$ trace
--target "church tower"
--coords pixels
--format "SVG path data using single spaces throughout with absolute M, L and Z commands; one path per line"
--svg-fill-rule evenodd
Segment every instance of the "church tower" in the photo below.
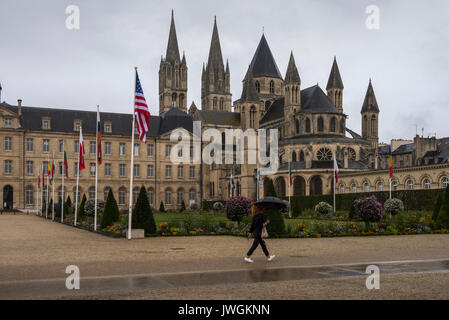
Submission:
M 328 97 L 339 110 L 343 113 L 343 107 L 342 103 L 343 97 L 343 90 L 344 88 L 339 70 L 335 55 L 331 71 L 326 88 Z
M 174 19 L 174 14 L 172 9 L 171 23 L 167 48 L 165 59 L 161 58 L 159 73 L 159 115 L 169 110 L 173 106 L 177 106 L 181 111 L 187 112 L 187 67 L 184 53 L 181 61 L 180 57 Z
M 202 110 L 226 111 L 231 112 L 232 100 L 232 96 L 230 92 L 230 74 L 228 61 L 226 64 L 226 70 L 224 66 L 217 25 L 215 17 L 209 55 L 207 65 L 203 66 L 201 83 L 202 85 L 201 98 Z
M 362 137 L 372 142 L 373 146 L 377 147 L 378 139 L 378 127 L 379 113 L 379 109 L 370 78 L 368 87 L 363 104 L 361 111 L 362 121 Z
M 300 109 L 301 101 L 300 88 L 301 82 L 298 70 L 295 63 L 293 52 L 291 52 L 290 58 L 286 73 L 284 82 L 285 88 L 285 101 L 284 105 L 290 109 L 292 109 L 294 113 Z

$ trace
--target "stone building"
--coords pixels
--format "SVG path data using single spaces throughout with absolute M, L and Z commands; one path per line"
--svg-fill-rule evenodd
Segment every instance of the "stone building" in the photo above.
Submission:
M 183 201 L 187 205 L 208 200 L 224 200 L 231 195 L 240 194 L 255 199 L 258 191 L 261 195 L 269 177 L 273 179 L 278 196 L 328 194 L 333 191 L 333 160 L 335 156 L 340 170 L 337 192 L 356 192 L 389 189 L 388 170 L 388 145 L 379 144 L 379 107 L 372 82 L 369 80 L 364 100 L 361 104 L 360 118 L 362 130 L 361 135 L 347 127 L 344 100 L 344 87 L 336 56 L 333 60 L 325 92 L 317 85 L 302 89 L 301 77 L 292 51 L 284 76 L 280 72 L 265 35 L 262 36 L 244 77 L 240 97 L 232 102 L 229 62 L 224 63 L 216 18 L 214 22 L 207 64 L 203 65 L 201 80 L 201 110 L 193 101 L 187 111 L 188 71 L 185 55 L 180 56 L 174 18 L 172 11 L 166 55 L 161 58 L 159 73 L 159 115 L 151 115 L 147 145 L 136 139 L 135 150 L 133 199 L 136 200 L 140 185 L 147 187 L 151 206 L 158 208 L 161 201 L 168 210 L 178 208 Z M 86 169 L 80 174 L 80 193 L 93 199 L 95 190 L 95 112 L 23 106 L 19 99 L 17 105 L 0 103 L 0 188 L 4 207 L 27 209 L 35 208 L 37 193 L 37 176 L 52 158 L 54 151 L 56 164 L 55 200 L 61 195 L 62 149 L 64 143 L 67 151 L 69 166 L 69 178 L 65 180 L 65 194 L 75 197 L 75 174 L 79 128 L 82 127 L 86 149 Z M 221 136 L 222 149 L 226 148 L 225 130 L 230 129 L 276 129 L 279 134 L 279 148 L 278 169 L 275 175 L 264 177 L 263 187 L 257 184 L 257 164 L 209 164 L 201 163 L 175 164 L 169 159 L 172 152 L 179 153 L 170 137 L 174 130 L 181 128 L 192 138 L 194 121 L 201 121 L 201 129 L 215 129 Z M 441 188 L 447 185 L 449 177 L 449 139 L 426 138 L 417 136 L 411 141 L 392 141 L 394 166 L 393 189 Z M 121 208 L 128 207 L 131 140 L 131 115 L 101 112 L 103 163 L 99 168 L 99 193 L 106 197 L 108 190 L 112 189 Z M 193 158 L 197 151 L 192 145 L 189 150 L 189 159 Z M 293 185 L 289 186 L 289 166 L 291 166 Z M 231 174 L 235 182 L 235 189 L 230 186 Z M 201 141 L 203 149 L 210 141 Z M 235 149 L 234 140 L 231 147 Z

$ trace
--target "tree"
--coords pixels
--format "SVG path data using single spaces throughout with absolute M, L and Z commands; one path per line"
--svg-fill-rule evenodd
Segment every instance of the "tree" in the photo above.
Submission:
M 264 194 L 265 197 L 271 196 L 272 197 L 277 197 L 277 193 L 276 193 L 274 184 L 272 179 L 268 178 L 267 187 Z
M 146 190 L 144 186 L 142 186 L 139 193 L 132 215 L 132 228 L 140 229 L 144 229 L 146 234 L 152 234 L 156 233 L 156 226 L 152 211 L 149 203 L 147 194 Z
M 55 217 L 60 218 L 61 216 L 62 200 L 60 196 L 58 199 L 58 203 L 55 203 Z
M 66 206 L 69 208 L 73 207 L 72 206 L 72 202 L 70 196 L 70 194 L 67 198 L 66 202 Z
M 159 211 L 161 212 L 165 212 L 165 208 L 163 203 L 161 199 L 161 201 Z
M 437 220 L 437 224 L 441 226 L 443 228 L 449 228 L 449 186 L 448 186 L 445 191 L 440 210 L 438 216 Z
M 101 223 L 101 227 L 102 229 L 107 227 L 113 224 L 117 221 L 119 220 L 120 216 L 119 210 L 115 199 L 111 189 L 109 189 L 109 191 L 105 206 L 104 205 L 104 210 Z
M 264 218 L 270 220 L 270 223 L 266 225 L 269 236 L 274 235 L 284 234 L 286 232 L 285 227 L 285 223 L 282 214 L 280 210 L 269 209 L 262 212 L 264 216 Z
M 77 216 L 81 218 L 81 217 L 85 216 L 85 204 L 87 200 L 86 196 L 85 195 L 84 193 L 82 199 L 82 200 L 79 206 L 78 212 Z
M 227 200 L 226 203 L 225 207 L 227 216 L 230 220 L 237 221 L 239 225 L 243 217 L 249 215 L 252 204 L 252 200 L 243 196 L 235 196 L 237 197 L 232 197 Z
M 359 199 L 355 200 L 354 204 L 355 210 L 355 217 L 364 222 L 366 227 L 366 231 L 368 231 L 370 222 L 376 222 L 380 221 L 383 215 L 382 209 L 382 205 L 378 202 L 375 196 L 371 196 L 363 199 Z
M 444 193 L 439 193 L 438 197 L 437 197 L 433 212 L 432 217 L 433 220 L 436 221 L 438 221 L 437 220 L 441 207 L 443 201 L 443 197 Z

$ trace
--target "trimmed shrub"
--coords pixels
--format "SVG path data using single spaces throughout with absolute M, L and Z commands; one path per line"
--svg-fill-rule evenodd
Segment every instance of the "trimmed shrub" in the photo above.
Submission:
M 182 200 L 181 206 L 179 210 L 179 212 L 182 212 L 186 210 L 186 208 L 184 200 Z
M 114 224 L 114 223 L 118 221 L 120 217 L 118 206 L 111 189 L 109 189 L 108 195 L 104 208 L 104 212 L 102 216 L 101 225 L 102 229 Z
M 385 211 L 393 215 L 396 215 L 398 212 L 403 211 L 404 211 L 404 206 L 403 202 L 399 199 L 395 198 L 393 198 L 385 201 L 384 206 L 384 211 Z
M 445 191 L 440 210 L 438 216 L 437 220 L 437 224 L 444 228 L 449 228 L 449 186 L 448 186 Z
M 358 199 L 354 202 L 355 210 L 356 215 L 355 216 L 358 220 L 365 221 L 367 230 L 369 227 L 369 222 L 377 222 L 381 220 L 382 216 L 382 206 L 377 200 L 375 196 L 371 196 L 363 199 Z
M 246 197 L 242 196 L 235 196 L 237 197 L 232 197 L 227 200 L 225 208 L 228 219 L 235 221 L 237 221 L 239 224 L 243 217 L 249 214 L 252 204 L 252 200 Z
M 156 226 L 152 211 L 150 207 L 146 190 L 144 186 L 142 186 L 139 193 L 132 215 L 132 228 L 140 229 L 144 229 L 146 234 L 152 234 L 156 233 Z
M 222 202 L 215 202 L 213 205 L 213 210 L 216 211 L 220 211 L 224 209 L 224 206 Z
M 286 232 L 284 220 L 281 211 L 277 210 L 265 210 L 267 211 L 263 211 L 264 218 L 270 220 L 270 222 L 267 226 L 267 230 L 270 237 L 276 235 L 283 234 Z
M 269 178 L 268 181 L 266 190 L 264 190 L 264 197 L 272 196 L 273 197 L 277 197 L 273 180 Z
M 69 208 L 71 208 L 73 204 L 72 203 L 70 196 L 69 194 L 65 203 L 65 205 Z
M 58 199 L 58 203 L 55 203 L 55 217 L 60 218 L 61 216 L 62 200 L 60 196 Z
M 316 211 L 322 214 L 328 214 L 333 208 L 329 203 L 325 202 L 319 202 L 315 207 L 315 211 Z
M 78 217 L 81 217 L 85 216 L 85 204 L 87 200 L 86 196 L 85 195 L 84 193 L 81 201 L 81 202 L 79 206 L 78 213 Z
M 95 213 L 95 201 L 94 199 L 90 199 L 85 202 L 84 211 L 86 215 L 90 217 L 94 217 Z M 103 214 L 104 206 L 104 201 L 100 199 L 97 199 L 97 218 L 102 212 Z
M 443 194 L 440 193 L 438 196 L 436 201 L 435 204 L 432 216 L 432 218 L 435 222 L 437 220 L 441 207 L 443 200 Z
M 159 211 L 161 212 L 165 212 L 166 211 L 163 203 L 161 199 Z

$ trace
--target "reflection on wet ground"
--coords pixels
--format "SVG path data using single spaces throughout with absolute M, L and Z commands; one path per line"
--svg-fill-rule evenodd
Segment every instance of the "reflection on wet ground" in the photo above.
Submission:
M 122 293 L 171 287 L 210 286 L 216 285 L 238 283 L 242 284 L 249 283 L 279 281 L 336 278 L 356 276 L 367 276 L 365 272 L 366 268 L 369 264 L 354 264 L 352 265 L 318 266 L 288 267 L 280 268 L 262 268 L 221 271 L 165 274 L 134 275 L 81 278 L 81 290 L 70 291 L 65 288 L 65 279 L 56 279 L 28 281 L 0 282 L 0 299 L 34 298 L 45 297 L 58 297 L 118 292 Z M 380 274 L 394 274 L 434 272 L 449 272 L 449 259 L 445 260 L 434 260 L 376 263 L 372 263 L 380 268 Z

